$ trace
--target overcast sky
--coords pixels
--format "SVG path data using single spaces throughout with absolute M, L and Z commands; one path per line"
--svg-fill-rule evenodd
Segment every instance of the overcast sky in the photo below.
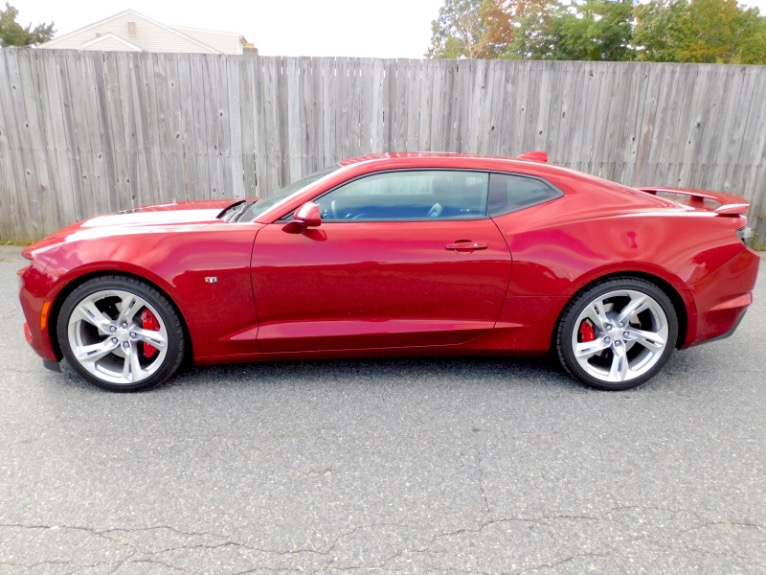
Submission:
M 257 46 L 263 55 L 384 57 L 418 58 L 423 56 L 430 43 L 431 21 L 437 18 L 443 0 L 215 0 L 209 2 L 164 0 L 7 0 L 20 11 L 17 21 L 23 25 L 54 21 L 58 36 L 131 8 L 163 24 L 239 32 Z M 766 14 L 766 0 L 748 0 L 739 3 L 760 8 L 761 14 Z

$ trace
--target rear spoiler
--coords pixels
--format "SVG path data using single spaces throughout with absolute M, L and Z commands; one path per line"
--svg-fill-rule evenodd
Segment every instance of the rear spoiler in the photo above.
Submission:
M 660 195 L 681 196 L 673 200 L 697 209 L 701 209 L 714 212 L 719 215 L 730 215 L 735 216 L 744 215 L 750 207 L 750 203 L 744 198 L 734 195 L 725 193 L 682 188 L 661 188 L 639 188 L 637 190 L 654 195 Z

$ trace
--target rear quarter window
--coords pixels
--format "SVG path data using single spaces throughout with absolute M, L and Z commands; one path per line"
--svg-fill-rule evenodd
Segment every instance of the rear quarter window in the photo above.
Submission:
M 489 216 L 498 216 L 525 209 L 563 196 L 562 192 L 544 180 L 533 177 L 514 174 L 507 174 L 491 173 L 489 181 L 488 212 Z

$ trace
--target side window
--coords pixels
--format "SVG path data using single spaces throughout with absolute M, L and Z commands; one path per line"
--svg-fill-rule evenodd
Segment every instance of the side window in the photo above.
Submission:
M 324 221 L 389 221 L 447 219 L 476 219 L 486 217 L 487 194 L 489 177 L 487 173 L 474 172 L 425 170 L 382 173 L 359 178 L 332 191 L 317 199 Z
M 490 176 L 489 189 L 488 212 L 490 216 L 497 216 L 520 210 L 552 200 L 563 195 L 560 191 L 540 179 L 520 175 L 492 173 Z

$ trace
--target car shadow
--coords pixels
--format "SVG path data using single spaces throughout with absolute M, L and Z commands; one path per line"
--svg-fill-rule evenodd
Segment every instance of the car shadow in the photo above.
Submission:
M 527 386 L 563 388 L 575 391 L 589 391 L 564 373 L 555 360 L 548 358 L 518 358 L 474 357 L 442 358 L 397 358 L 284 361 L 213 366 L 197 366 L 186 368 L 161 387 L 166 388 L 193 388 L 199 386 L 239 387 L 268 386 L 374 386 L 397 387 L 419 385 L 437 386 L 472 385 L 488 387 Z
M 610 394 L 587 386 L 567 374 L 553 357 L 525 358 L 491 356 L 487 357 L 428 357 L 281 361 L 185 367 L 169 380 L 158 386 L 137 391 L 133 393 L 181 392 L 198 388 L 228 390 L 245 388 L 249 390 L 297 387 L 365 387 L 397 388 L 416 387 L 463 388 L 467 385 L 482 389 L 524 389 L 581 394 Z M 663 370 L 649 382 L 636 388 L 618 392 L 626 396 L 638 393 L 664 393 L 677 388 L 677 379 L 691 370 L 704 370 L 704 354 L 693 354 L 695 358 L 687 357 L 689 351 L 674 353 Z M 62 369 L 64 377 L 56 379 L 70 389 L 98 392 L 104 391 L 84 380 L 63 362 Z

